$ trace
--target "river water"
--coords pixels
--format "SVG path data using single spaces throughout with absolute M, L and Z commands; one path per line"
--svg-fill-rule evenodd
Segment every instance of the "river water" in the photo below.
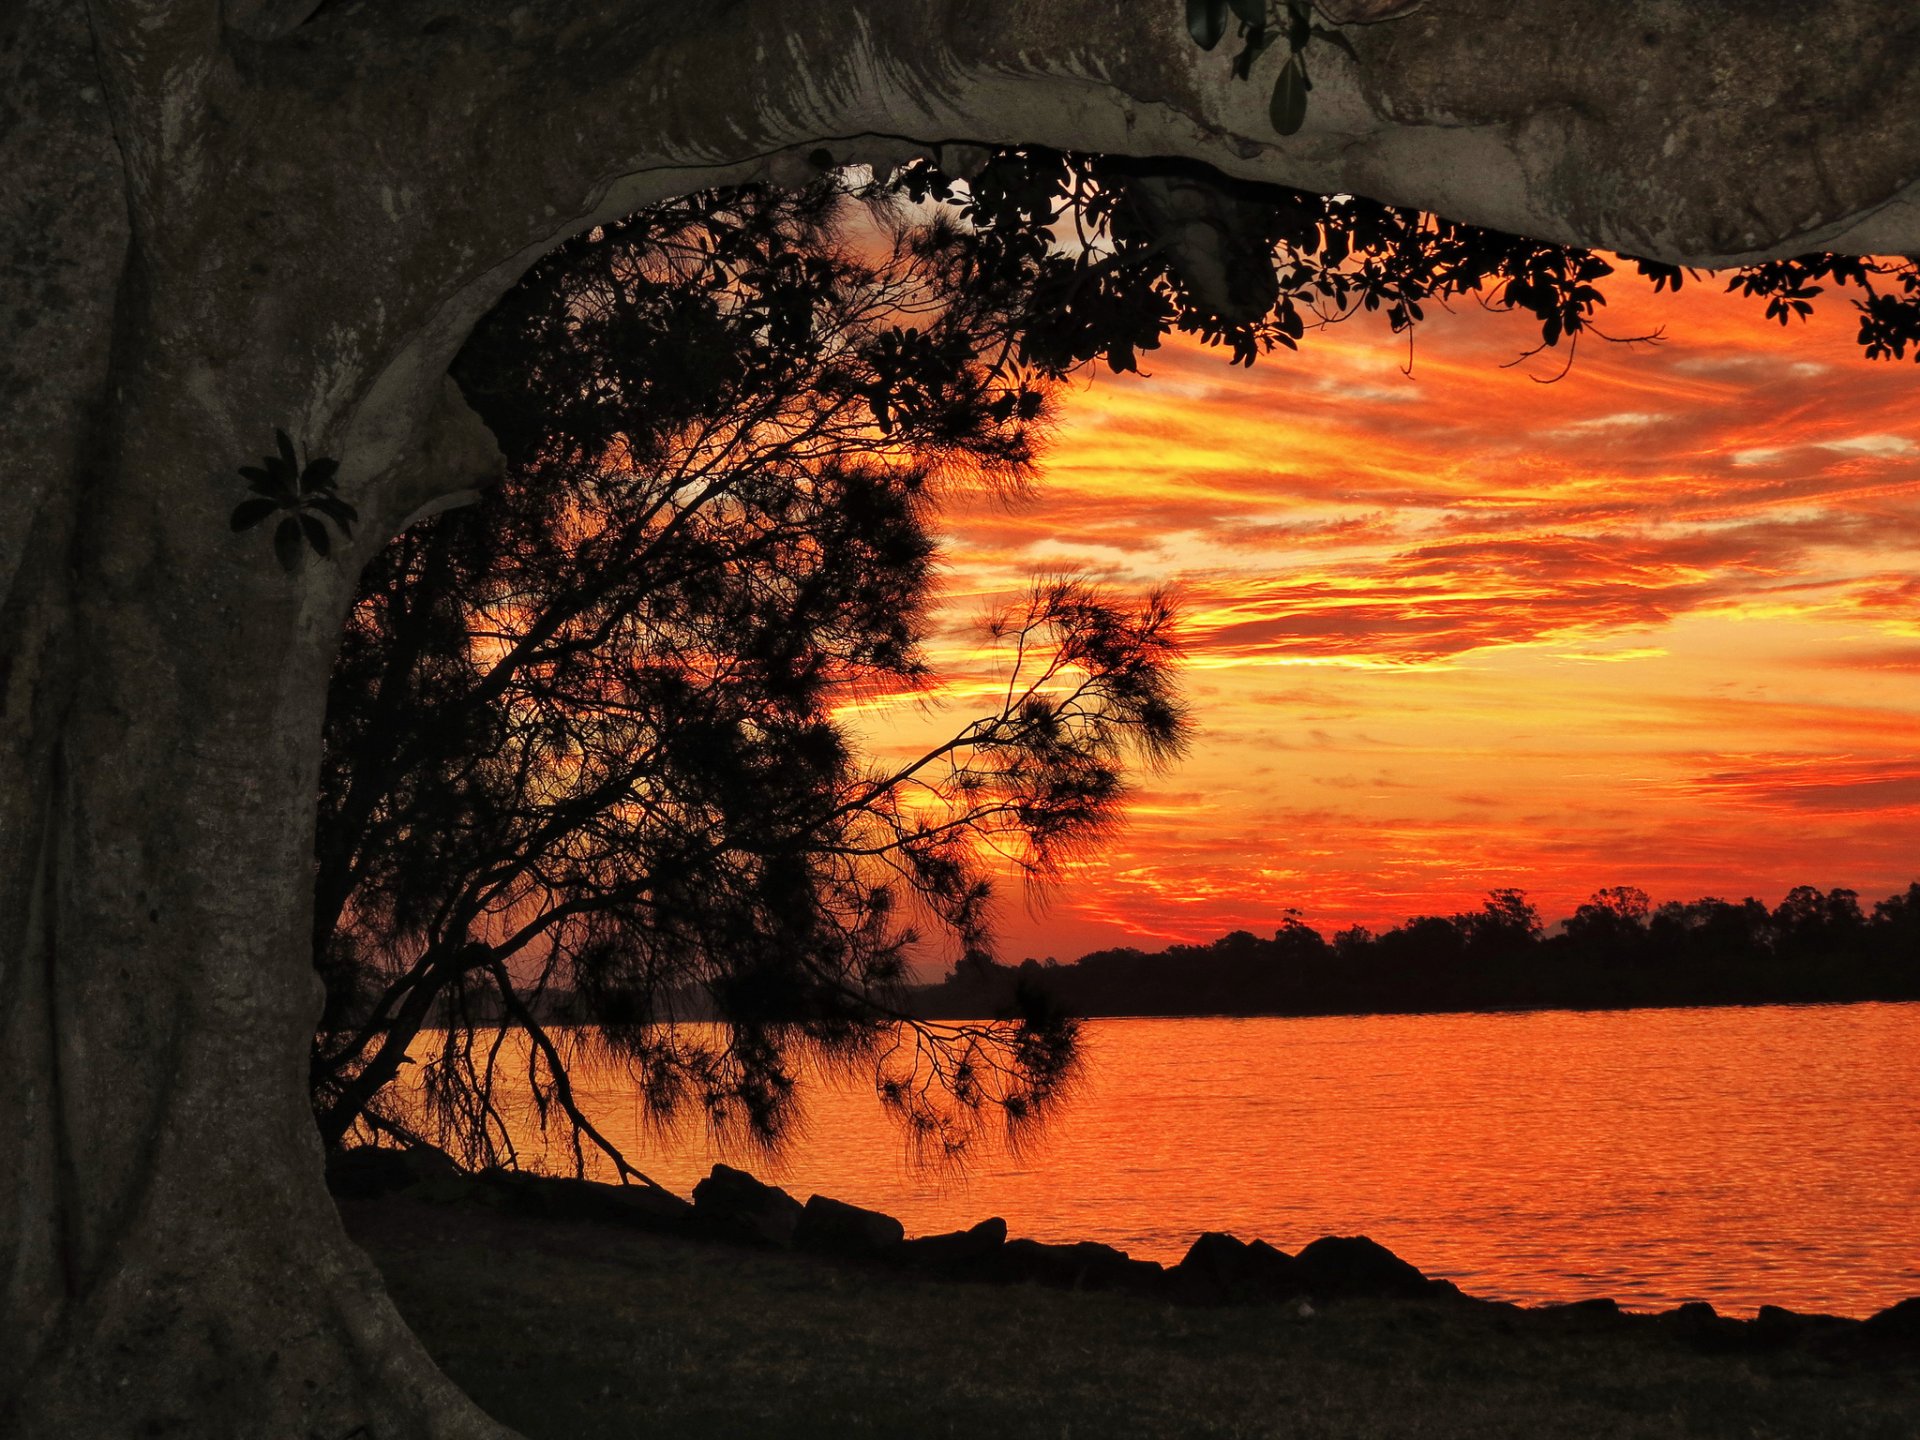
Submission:
M 1534 1303 L 1610 1295 L 1630 1309 L 1656 1309 L 1699 1298 L 1735 1314 L 1766 1304 L 1861 1316 L 1920 1290 L 1920 1004 L 1868 1005 L 1378 1017 L 1111 1019 L 1086 1024 L 1086 1081 L 1067 1110 L 1018 1155 L 982 1149 L 960 1178 L 917 1171 L 870 1090 L 844 1081 L 814 1083 L 805 1133 L 777 1161 L 716 1151 L 699 1132 L 663 1138 L 645 1128 L 634 1098 L 607 1075 L 581 1077 L 591 1112 L 647 1173 L 685 1194 L 717 1158 L 741 1163 L 803 1198 L 817 1192 L 898 1215 L 912 1235 L 959 1227 L 997 1213 L 1017 1236 L 1105 1241 L 1138 1256 L 1174 1262 L 1200 1230 L 1219 1229 L 1292 1249 L 1321 1234 L 1368 1234 L 1420 1268 L 1478 1295 Z

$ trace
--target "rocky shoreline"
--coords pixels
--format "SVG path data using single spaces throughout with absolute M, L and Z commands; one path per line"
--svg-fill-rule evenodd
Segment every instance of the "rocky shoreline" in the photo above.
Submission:
M 338 1152 L 328 1160 L 328 1184 L 339 1199 L 366 1200 L 398 1195 L 431 1203 L 478 1206 L 533 1220 L 588 1222 L 695 1241 L 810 1254 L 853 1266 L 882 1267 L 955 1283 L 1033 1284 L 1062 1289 L 1117 1292 L 1181 1306 L 1284 1305 L 1310 1315 L 1315 1307 L 1357 1300 L 1432 1301 L 1526 1317 L 1583 1317 L 1596 1324 L 1658 1328 L 1691 1348 L 1713 1353 L 1759 1353 L 1801 1348 L 1828 1358 L 1903 1366 L 1920 1361 L 1920 1297 L 1909 1298 L 1864 1319 L 1801 1313 L 1764 1305 L 1751 1321 L 1721 1315 L 1707 1302 L 1693 1301 L 1661 1314 L 1628 1313 L 1607 1297 L 1533 1308 L 1466 1295 L 1447 1280 L 1431 1278 L 1366 1236 L 1323 1236 L 1291 1254 L 1265 1242 L 1210 1231 L 1199 1236 L 1176 1266 L 1138 1259 L 1100 1242 L 1051 1243 L 1009 1236 L 1004 1219 L 990 1218 L 965 1230 L 908 1238 L 899 1219 L 816 1194 L 805 1202 L 738 1169 L 718 1163 L 687 1200 L 660 1187 L 601 1183 L 499 1170 L 468 1174 L 439 1150 L 360 1147 Z

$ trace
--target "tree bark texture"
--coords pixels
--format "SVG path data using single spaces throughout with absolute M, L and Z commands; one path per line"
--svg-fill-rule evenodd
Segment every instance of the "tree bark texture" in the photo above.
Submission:
M 1189 42 L 1176 1 L 746 0 L 701 6 L 646 0 L 384 0 L 380 3 L 16 0 L 0 33 L 0 904 L 0 1335 L 0 1429 L 10 1434 L 477 1435 L 500 1433 L 437 1374 L 334 1217 L 305 1096 L 305 1059 L 319 994 L 309 966 L 314 798 L 326 677 L 357 566 L 414 513 L 485 483 L 498 464 L 491 441 L 444 376 L 466 334 L 504 288 L 559 239 L 650 201 L 722 181 L 805 176 L 812 152 L 883 165 L 930 147 L 1014 143 L 1199 159 L 1246 178 L 1369 195 L 1525 233 L 1699 264 L 1810 250 L 1920 251 L 1920 119 L 1905 84 L 1920 53 L 1920 10 L 1865 3 L 1707 5 L 1688 0 L 1431 0 L 1407 16 L 1346 30 L 1357 60 L 1321 45 L 1306 129 L 1283 141 L 1265 119 L 1272 53 L 1245 84 Z M 226 520 L 277 427 L 341 464 L 340 491 L 363 515 L 355 541 L 283 572 L 262 529 L 233 535 Z

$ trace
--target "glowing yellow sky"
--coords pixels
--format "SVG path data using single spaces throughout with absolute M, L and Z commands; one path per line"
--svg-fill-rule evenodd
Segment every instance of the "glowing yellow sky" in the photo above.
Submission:
M 1130 594 L 1170 582 L 1183 596 L 1191 654 L 1187 680 L 1200 731 L 1190 760 L 1141 784 L 1126 832 L 1031 915 L 1012 889 L 1001 911 L 1006 954 L 1073 956 L 1101 944 L 1208 939 L 1237 927 L 1268 933 L 1291 905 L 1322 930 L 1472 908 L 1489 887 L 1520 886 L 1554 919 L 1604 884 L 1638 884 L 1659 899 L 1756 894 L 1773 904 L 1790 884 L 1849 885 L 1876 899 L 1920 874 L 1920 375 L 1913 366 L 1861 360 L 1844 300 L 1784 331 L 1710 281 L 1664 297 L 1621 277 L 1603 323 L 1615 335 L 1666 329 L 1659 346 L 1584 344 L 1564 380 L 1556 354 L 1503 370 L 1530 342 L 1522 320 L 1469 310 L 1435 317 L 1418 332 L 1410 377 L 1405 340 L 1358 319 L 1244 370 L 1186 343 L 1141 356 L 1148 378 L 1103 374 L 1067 396 L 1039 485 L 1016 506 L 975 495 L 948 508 L 946 611 L 934 657 L 943 671 L 978 674 L 973 621 L 1040 571 L 1082 570 Z M 873 743 L 900 747 L 899 719 L 874 713 Z

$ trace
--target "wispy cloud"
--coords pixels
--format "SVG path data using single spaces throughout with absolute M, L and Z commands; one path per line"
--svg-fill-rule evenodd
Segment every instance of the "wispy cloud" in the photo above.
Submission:
M 1920 466 L 1911 369 L 1861 361 L 1843 316 L 1782 330 L 1707 284 L 1660 301 L 1622 291 L 1608 309 L 1615 334 L 1666 333 L 1659 346 L 1585 345 L 1566 379 L 1543 385 L 1507 363 L 1531 342 L 1520 323 L 1466 309 L 1420 331 L 1410 378 L 1403 341 L 1353 322 L 1245 371 L 1186 342 L 1147 356 L 1151 379 L 1103 377 L 1068 398 L 1044 479 L 1022 500 L 962 496 L 952 508 L 945 572 L 953 622 L 938 642 L 952 709 L 964 707 L 976 643 L 964 622 L 1036 569 L 1082 568 L 1128 594 L 1171 582 L 1185 597 L 1200 745 L 1163 793 L 1148 785 L 1116 847 L 1084 861 L 1038 920 L 1010 901 L 1003 915 L 1014 950 L 1063 954 L 1122 937 L 1202 939 L 1232 927 L 1269 928 L 1293 905 L 1318 924 L 1373 923 L 1472 906 L 1487 887 L 1518 884 L 1563 914 L 1598 884 L 1637 883 L 1660 896 L 1778 894 L 1801 881 L 1890 892 L 1920 869 Z

